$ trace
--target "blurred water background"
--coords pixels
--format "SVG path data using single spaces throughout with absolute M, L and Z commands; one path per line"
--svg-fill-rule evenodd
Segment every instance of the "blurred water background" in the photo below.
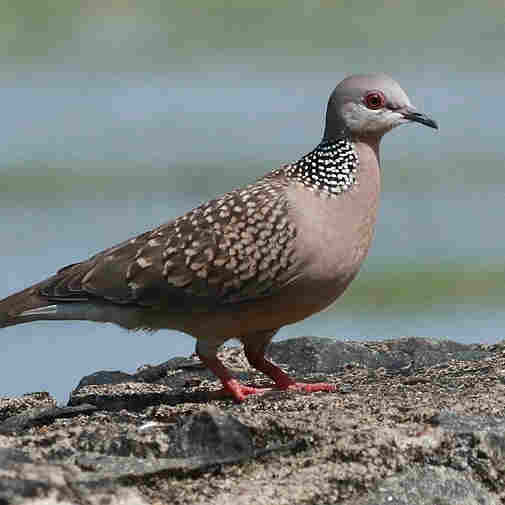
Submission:
M 174 1 L 23 0 L 0 3 L 0 298 L 43 278 L 66 265 L 180 214 L 206 199 L 254 179 L 283 162 L 296 160 L 320 140 L 327 97 L 336 82 L 349 73 L 383 71 L 395 77 L 409 94 L 413 103 L 440 122 L 440 132 L 420 127 L 403 127 L 386 136 L 382 146 L 383 194 L 375 242 L 362 272 L 344 297 L 330 309 L 299 324 L 281 329 L 280 337 L 312 335 L 359 339 L 409 335 L 447 337 L 462 342 L 495 342 L 505 336 L 504 233 L 505 4 L 501 1 L 413 1 L 357 2 L 258 0 L 254 2 Z M 108 324 L 42 322 L 2 329 L 0 341 L 0 395 L 15 395 L 36 390 L 48 390 L 62 402 L 82 376 L 100 369 L 134 370 L 137 366 L 191 353 L 195 342 L 189 337 L 175 332 L 130 333 Z

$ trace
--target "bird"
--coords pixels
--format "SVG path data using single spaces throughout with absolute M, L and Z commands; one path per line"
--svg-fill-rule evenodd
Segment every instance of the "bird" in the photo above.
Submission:
M 261 394 L 267 389 L 241 384 L 216 356 L 220 346 L 232 337 L 241 340 L 249 364 L 272 379 L 276 389 L 302 392 L 337 391 L 336 384 L 297 382 L 278 366 L 265 357 L 267 347 L 279 328 L 306 318 L 326 308 L 340 296 L 357 274 L 367 254 L 374 234 L 380 191 L 379 145 L 383 135 L 399 125 L 415 123 L 438 129 L 437 123 L 428 115 L 418 112 L 398 83 L 386 74 L 362 74 L 348 76 L 338 84 L 329 97 L 322 139 L 313 150 L 293 162 L 282 165 L 257 180 L 200 205 L 177 218 L 98 253 L 86 260 L 63 267 L 50 277 L 0 301 L 0 328 L 40 320 L 83 320 L 114 323 L 129 330 L 178 330 L 196 338 L 196 355 L 222 382 L 221 394 L 240 402 L 250 395 Z

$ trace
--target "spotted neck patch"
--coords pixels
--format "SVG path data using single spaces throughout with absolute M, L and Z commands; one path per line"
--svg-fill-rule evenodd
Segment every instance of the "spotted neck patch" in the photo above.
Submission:
M 358 156 L 351 141 L 346 138 L 335 140 L 324 140 L 312 151 L 304 156 L 300 160 L 285 167 L 285 172 L 287 176 L 302 183 L 312 189 L 322 191 L 334 195 L 339 194 L 348 190 L 357 183 L 359 161 Z

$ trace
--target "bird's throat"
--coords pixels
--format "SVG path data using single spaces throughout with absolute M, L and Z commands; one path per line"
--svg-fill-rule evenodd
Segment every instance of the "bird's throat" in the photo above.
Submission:
M 337 195 L 349 190 L 357 183 L 359 164 L 358 154 L 352 141 L 346 137 L 336 140 L 324 140 L 311 152 L 303 156 L 300 160 L 285 167 L 285 171 L 287 176 L 305 185 L 309 188 L 333 195 Z

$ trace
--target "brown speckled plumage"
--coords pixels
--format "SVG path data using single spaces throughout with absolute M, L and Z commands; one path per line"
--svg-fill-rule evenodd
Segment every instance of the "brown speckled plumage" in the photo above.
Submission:
M 161 303 L 177 304 L 190 297 L 208 298 L 211 304 L 236 302 L 267 295 L 289 281 L 296 259 L 295 243 L 296 227 L 289 221 L 285 188 L 288 182 L 283 170 L 278 170 L 254 183 L 206 203 L 170 222 L 96 255 L 87 261 L 63 269 L 40 288 L 40 293 L 51 301 L 98 298 L 116 303 L 158 307 Z
M 249 300 L 268 295 L 280 289 L 296 275 L 296 225 L 290 218 L 285 189 L 291 184 L 300 184 L 310 190 L 335 196 L 351 188 L 356 182 L 358 162 L 357 155 L 348 139 L 342 139 L 337 142 L 326 142 L 296 162 L 274 171 L 254 183 L 203 204 L 182 216 L 155 229 L 98 254 L 87 261 L 63 269 L 40 289 L 40 294 L 53 301 L 87 300 L 94 297 L 121 304 L 135 304 L 143 306 L 159 306 L 161 301 L 172 306 L 194 296 L 208 299 L 211 305 Z M 111 282 L 111 267 L 115 283 Z
M 260 390 L 238 384 L 217 359 L 216 352 L 220 344 L 233 336 L 240 339 L 251 364 L 271 377 L 278 388 L 310 391 L 335 390 L 334 384 L 298 384 L 264 357 L 266 347 L 279 327 L 299 320 L 326 307 L 342 293 L 357 273 L 370 245 L 373 234 L 380 186 L 379 159 L 379 142 L 385 132 L 402 123 L 413 121 L 436 127 L 432 120 L 414 110 L 405 94 L 393 80 L 383 75 L 350 77 L 338 85 L 329 100 L 324 138 L 316 148 L 298 161 L 279 168 L 254 183 L 203 204 L 178 218 L 97 254 L 86 261 L 65 267 L 48 279 L 0 301 L 0 327 L 44 319 L 83 319 L 115 323 L 130 329 L 178 329 L 197 337 L 197 353 L 222 381 L 226 393 L 239 400 Z

